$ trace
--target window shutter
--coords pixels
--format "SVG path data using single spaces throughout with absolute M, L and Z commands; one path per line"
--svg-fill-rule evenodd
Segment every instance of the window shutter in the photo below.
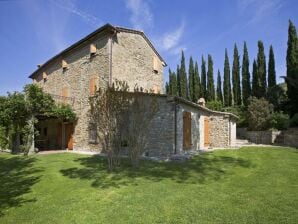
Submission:
M 63 103 L 66 104 L 67 103 L 68 93 L 68 88 L 67 87 L 63 87 L 62 92 L 61 96 L 62 94 Z
M 92 97 L 98 89 L 98 78 L 96 77 L 92 77 L 89 82 L 89 92 Z
M 91 44 L 90 47 L 90 55 L 92 55 L 96 54 L 96 49 L 97 51 L 96 46 L 95 44 Z

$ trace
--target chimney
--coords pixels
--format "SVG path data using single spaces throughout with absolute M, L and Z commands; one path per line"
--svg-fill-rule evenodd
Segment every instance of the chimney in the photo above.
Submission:
M 204 98 L 200 98 L 197 102 L 197 104 L 203 107 L 205 107 L 205 99 Z

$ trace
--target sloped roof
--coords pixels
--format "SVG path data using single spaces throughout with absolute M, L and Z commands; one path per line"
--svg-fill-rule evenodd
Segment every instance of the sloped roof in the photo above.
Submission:
M 85 37 L 70 46 L 53 57 L 51 58 L 43 64 L 29 76 L 29 78 L 33 78 L 35 74 L 42 70 L 45 66 L 49 64 L 56 59 L 64 55 L 85 42 L 89 40 L 89 39 L 102 32 L 123 32 L 134 33 L 142 36 L 146 41 L 159 58 L 164 64 L 164 66 L 166 66 L 166 62 L 164 60 L 160 55 L 151 42 L 147 37 L 143 31 L 135 30 L 122 27 L 114 26 L 108 23 L 103 26 L 99 28 Z

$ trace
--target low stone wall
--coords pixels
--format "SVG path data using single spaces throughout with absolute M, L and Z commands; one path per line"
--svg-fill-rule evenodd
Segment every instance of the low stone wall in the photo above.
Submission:
M 298 147 L 298 128 L 291 128 L 287 130 L 279 131 L 247 131 L 246 128 L 237 128 L 237 137 L 242 139 L 246 139 L 253 143 L 258 144 L 270 144 L 283 145 L 293 147 Z

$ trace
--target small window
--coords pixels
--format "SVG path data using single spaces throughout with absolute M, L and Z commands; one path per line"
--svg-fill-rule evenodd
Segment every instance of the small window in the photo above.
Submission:
M 97 51 L 96 46 L 95 44 L 91 44 L 90 47 L 90 55 L 92 56 L 96 54 L 96 49 Z
M 96 144 L 97 142 L 97 127 L 96 123 L 90 122 L 89 125 L 89 143 L 91 143 Z
M 69 93 L 68 88 L 69 87 L 63 87 L 61 97 L 62 95 L 62 98 L 63 104 L 67 104 L 67 102 L 69 94 L 68 91 Z
M 64 60 L 62 60 L 62 67 L 63 71 L 67 70 L 68 66 L 68 63 Z

